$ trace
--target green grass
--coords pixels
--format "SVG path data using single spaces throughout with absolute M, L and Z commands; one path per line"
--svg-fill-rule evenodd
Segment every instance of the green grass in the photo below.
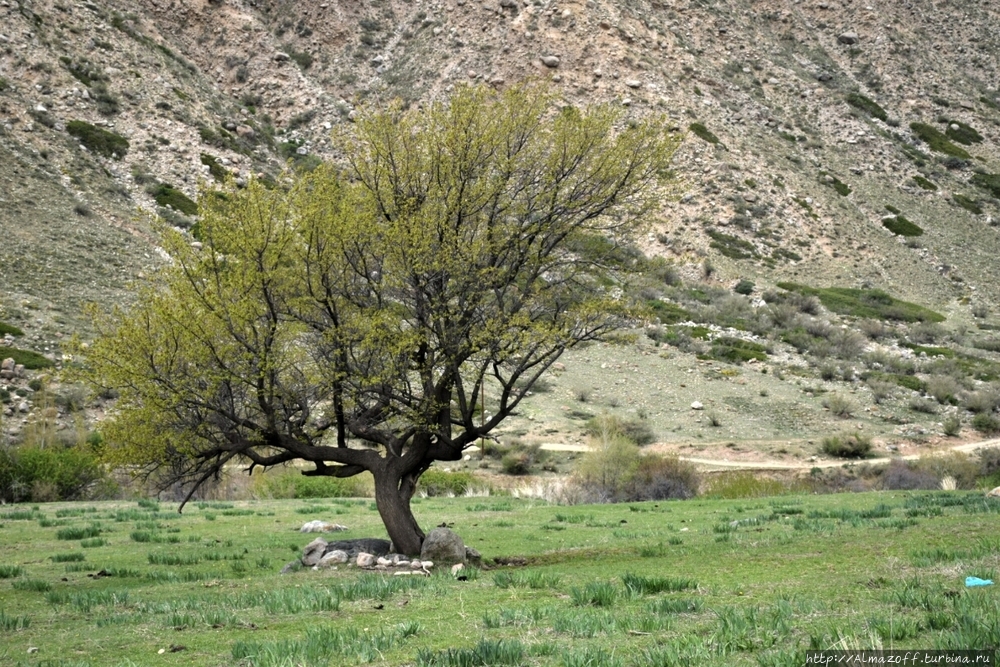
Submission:
M 928 191 L 938 191 L 938 186 L 934 183 L 925 177 L 920 175 L 913 176 L 913 181 L 921 188 Z
M 757 252 L 755 246 L 750 242 L 735 236 L 714 230 L 707 230 L 706 233 L 712 240 L 709 246 L 719 251 L 724 256 L 734 259 L 745 259 L 757 257 Z
M 209 173 L 217 183 L 225 183 L 229 173 L 221 163 L 213 155 L 206 153 L 200 153 L 200 162 L 209 168 Z
M 978 215 L 983 213 L 983 210 L 978 201 L 960 193 L 953 193 L 952 196 L 953 201 L 961 207 L 971 213 Z
M 849 105 L 862 111 L 870 116 L 878 119 L 884 122 L 888 120 L 888 116 L 885 110 L 877 103 L 863 95 L 856 92 L 852 92 L 847 95 L 845 99 Z
M 169 206 L 175 210 L 188 215 L 193 215 L 197 214 L 198 206 L 196 202 L 192 200 L 179 190 L 168 184 L 164 183 L 158 183 L 151 193 L 158 205 L 164 207 Z
M 956 145 L 943 133 L 936 128 L 925 123 L 915 122 L 910 124 L 911 130 L 934 151 L 940 153 L 963 159 L 971 159 L 971 155 L 962 148 Z
M 1000 174 L 984 173 L 974 173 L 969 182 L 991 193 L 994 198 L 1000 198 Z
M 66 128 L 67 132 L 77 138 L 81 144 L 89 150 L 99 155 L 110 158 L 121 159 L 127 152 L 129 148 L 129 141 L 124 137 L 81 120 L 75 120 L 68 122 Z
M 0 359 L 14 358 L 15 364 L 22 364 L 26 369 L 37 370 L 53 367 L 54 363 L 50 360 L 39 353 L 6 346 L 0 346 Z
M 950 120 L 945 134 L 950 139 L 964 145 L 971 145 L 975 143 L 983 143 L 984 137 L 969 125 L 957 120 Z
M 19 328 L 13 325 L 0 321 L 0 338 L 7 334 L 9 334 L 16 337 L 20 337 L 24 335 L 24 332 Z
M 696 122 L 689 125 L 689 130 L 703 140 L 711 144 L 719 144 L 719 140 L 717 136 L 708 129 L 703 123 Z
M 896 299 L 882 291 L 851 288 L 814 288 L 794 283 L 781 282 L 776 285 L 782 289 L 818 297 L 823 306 L 829 310 L 842 315 L 865 318 L 894 320 L 908 322 L 944 322 L 945 316 L 918 305 Z
M 21 656 L 25 646 L 43 646 L 47 662 L 68 655 L 79 666 L 150 664 L 371 665 L 523 665 L 525 667 L 706 665 L 798 665 L 794 658 L 815 645 L 898 648 L 996 646 L 1000 606 L 992 589 L 964 589 L 965 576 L 994 575 L 1000 555 L 1000 503 L 978 492 L 879 492 L 866 494 L 761 496 L 567 507 L 536 500 L 427 498 L 414 506 L 424 529 L 441 522 L 451 523 L 493 570 L 458 582 L 446 569 L 429 577 L 393 577 L 352 568 L 278 575 L 279 568 L 315 536 L 297 534 L 302 500 L 239 503 L 254 514 L 218 515 L 213 523 L 200 516 L 207 510 L 238 507 L 193 507 L 178 519 L 147 518 L 160 508 L 143 508 L 129 524 L 114 523 L 118 514 L 135 510 L 120 502 L 86 503 L 96 511 L 74 512 L 78 505 L 42 506 L 70 523 L 65 528 L 85 528 L 100 520 L 106 544 L 87 549 L 87 563 L 55 563 L 51 555 L 61 553 L 55 531 L 38 526 L 39 512 L 18 505 L 6 510 L 29 520 L 7 520 L 2 528 L 9 581 L 0 582 L 0 655 Z M 385 536 L 367 502 L 337 504 L 350 536 Z M 182 537 L 170 547 L 122 548 L 132 531 Z M 188 649 L 157 655 L 160 649 L 183 644 Z
M 922 235 L 924 233 L 922 228 L 910 221 L 902 215 L 883 219 L 882 224 L 892 233 L 900 236 L 913 237 Z

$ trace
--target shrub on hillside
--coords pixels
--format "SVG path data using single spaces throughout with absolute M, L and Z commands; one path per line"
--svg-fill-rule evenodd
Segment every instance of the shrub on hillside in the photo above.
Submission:
M 694 466 L 675 457 L 662 458 L 655 455 L 645 455 L 640 457 L 638 465 L 626 485 L 624 500 L 633 501 L 675 499 L 688 499 L 697 495 L 700 483 L 700 477 Z
M 1000 432 L 1000 419 L 989 413 L 978 413 L 973 418 L 971 423 L 974 428 L 979 431 L 986 434 L 992 434 Z
M 621 436 L 641 447 L 650 444 L 656 440 L 655 433 L 647 420 L 638 418 L 624 419 L 615 415 L 603 414 L 589 420 L 586 425 L 586 433 L 594 437 L 607 439 L 617 436 Z
M 822 452 L 828 455 L 843 458 L 866 458 L 871 452 L 872 442 L 870 437 L 859 433 L 848 434 L 828 437 L 822 441 Z
M 128 152 L 129 142 L 125 137 L 98 127 L 84 121 L 74 120 L 67 124 L 66 129 L 68 133 L 76 137 L 82 145 L 93 152 L 108 158 L 120 159 Z

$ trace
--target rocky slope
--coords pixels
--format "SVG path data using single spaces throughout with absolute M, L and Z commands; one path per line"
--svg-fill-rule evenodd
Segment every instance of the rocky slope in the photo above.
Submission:
M 301 168 L 327 156 L 327 134 L 361 105 L 418 104 L 468 82 L 500 87 L 529 77 L 546 80 L 571 105 L 605 102 L 627 106 L 630 114 L 666 113 L 688 135 L 676 162 L 682 182 L 678 196 L 665 201 L 644 242 L 646 252 L 673 260 L 683 275 L 727 286 L 748 278 L 761 287 L 783 280 L 823 286 L 875 287 L 948 313 L 956 323 L 987 315 L 1000 297 L 1000 101 L 1000 6 L 988 0 L 676 0 L 541 0 L 324 2 L 229 0 L 72 2 L 68 0 L 0 0 L 0 290 L 0 318 L 27 331 L 20 345 L 55 355 L 62 337 L 89 329 L 82 304 L 127 302 L 130 284 L 162 259 L 156 245 L 156 224 L 192 225 L 199 183 L 227 175 L 274 177 L 288 161 Z

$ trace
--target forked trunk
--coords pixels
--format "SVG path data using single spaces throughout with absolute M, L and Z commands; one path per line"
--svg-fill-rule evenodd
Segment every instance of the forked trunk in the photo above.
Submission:
M 398 553 L 410 556 L 416 556 L 420 554 L 422 543 L 425 536 L 416 521 L 411 509 L 410 502 L 411 493 L 405 488 L 401 488 L 399 477 L 385 471 L 373 471 L 376 505 L 389 537 Z

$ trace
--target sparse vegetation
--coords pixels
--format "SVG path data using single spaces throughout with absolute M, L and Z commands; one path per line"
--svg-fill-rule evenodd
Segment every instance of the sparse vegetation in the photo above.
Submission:
M 129 142 L 125 137 L 98 127 L 86 122 L 78 120 L 68 122 L 66 128 L 68 133 L 76 137 L 84 147 L 97 154 L 109 158 L 120 159 L 128 152 Z
M 974 214 L 978 215 L 983 213 L 983 210 L 978 202 L 978 201 L 960 193 L 952 193 L 952 200 L 962 208 Z
M 711 144 L 719 144 L 719 140 L 717 136 L 708 129 L 703 123 L 696 122 L 689 125 L 689 130 L 703 140 Z
M 879 290 L 871 289 L 839 288 L 814 288 L 794 283 L 781 282 L 776 285 L 782 289 L 806 295 L 816 296 L 827 309 L 842 315 L 879 319 L 897 320 L 907 322 L 944 322 L 944 316 L 916 304 L 898 300 Z
M 54 364 L 50 359 L 36 352 L 5 346 L 0 346 L 0 360 L 10 358 L 14 359 L 15 364 L 23 365 L 26 369 L 35 370 L 43 369 L 52 367 Z
M 877 103 L 863 95 L 856 92 L 852 92 L 847 95 L 845 99 L 849 105 L 862 111 L 872 117 L 880 120 L 884 122 L 888 120 L 888 116 L 885 110 Z
M 828 455 L 840 458 L 866 458 L 871 452 L 872 442 L 870 437 L 859 433 L 848 434 L 828 437 L 822 441 L 822 452 Z
M 912 177 L 913 181 L 921 188 L 928 191 L 934 191 L 938 190 L 938 186 L 934 183 L 925 177 L 921 175 L 916 175 Z
M 928 124 L 919 122 L 910 123 L 910 128 L 918 138 L 927 144 L 930 149 L 936 152 L 963 159 L 970 159 L 971 155 L 965 150 L 951 142 L 947 136 L 934 127 Z
M 974 173 L 970 180 L 970 183 L 979 187 L 990 193 L 994 198 L 1000 198 L 1000 174 L 984 173 Z
M 923 229 L 910 221 L 902 215 L 884 218 L 881 223 L 892 233 L 900 236 L 913 237 L 919 236 L 923 234 Z
M 164 207 L 169 207 L 186 215 L 196 215 L 198 211 L 198 205 L 181 191 L 166 183 L 155 183 L 148 190 L 158 205 Z

